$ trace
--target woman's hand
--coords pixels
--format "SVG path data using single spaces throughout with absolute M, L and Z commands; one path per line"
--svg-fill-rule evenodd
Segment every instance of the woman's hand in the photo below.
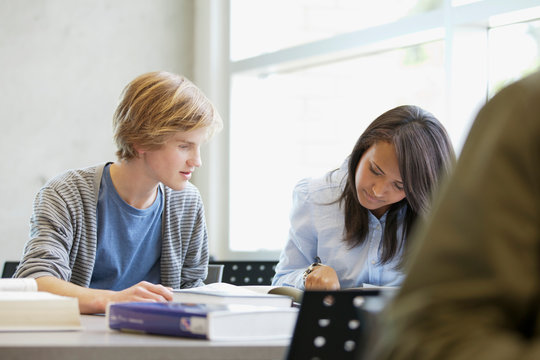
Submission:
M 336 272 L 333 268 L 325 265 L 320 265 L 314 267 L 312 271 L 307 276 L 305 280 L 305 290 L 340 290 L 340 285 L 339 280 Z

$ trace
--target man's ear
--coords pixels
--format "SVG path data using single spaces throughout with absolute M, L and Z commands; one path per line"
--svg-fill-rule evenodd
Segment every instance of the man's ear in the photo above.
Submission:
M 133 147 L 135 150 L 137 154 L 138 159 L 139 158 L 147 151 L 144 148 L 136 144 L 134 144 Z

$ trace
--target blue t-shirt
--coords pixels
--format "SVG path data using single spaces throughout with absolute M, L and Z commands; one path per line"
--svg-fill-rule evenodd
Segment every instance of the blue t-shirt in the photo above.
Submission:
M 160 189 L 155 201 L 149 208 L 141 210 L 133 207 L 126 203 L 118 194 L 112 182 L 110 174 L 110 164 L 104 168 L 100 186 L 97 209 L 97 246 L 95 264 L 90 284 L 91 288 L 115 290 L 123 290 L 143 280 L 153 283 L 160 283 L 160 265 L 162 234 L 161 236 L 162 223 L 163 197 Z

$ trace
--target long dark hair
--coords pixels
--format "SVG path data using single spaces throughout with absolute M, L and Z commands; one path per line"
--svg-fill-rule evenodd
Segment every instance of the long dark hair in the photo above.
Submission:
M 385 112 L 372 122 L 358 139 L 349 157 L 348 172 L 343 192 L 338 200 L 345 213 L 345 241 L 349 243 L 351 248 L 362 244 L 365 240 L 368 233 L 368 210 L 361 205 L 358 198 L 355 183 L 355 175 L 358 164 L 364 153 L 377 141 L 387 141 L 394 145 L 404 186 L 405 199 L 391 205 L 387 214 L 383 240 L 381 259 L 382 264 L 390 262 L 406 244 L 407 237 L 418 215 L 425 215 L 430 208 L 431 196 L 440 179 L 449 173 L 455 162 L 455 154 L 449 138 L 446 131 L 440 122 L 430 113 L 417 106 L 403 105 Z M 397 231 L 398 227 L 398 212 L 406 206 L 405 217 L 403 225 L 402 242 L 398 243 Z

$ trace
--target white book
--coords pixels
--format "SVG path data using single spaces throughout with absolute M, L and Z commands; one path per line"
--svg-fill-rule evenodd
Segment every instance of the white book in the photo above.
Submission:
M 46 292 L 37 291 L 37 285 L 34 279 L 0 279 L 0 332 L 13 331 L 54 331 L 77 330 L 81 329 L 79 304 L 77 298 L 57 295 Z
M 4 278 L 0 280 L 0 291 L 37 291 L 37 282 L 32 278 Z
M 256 291 L 247 288 L 226 283 L 214 283 L 194 288 L 173 290 L 173 302 L 210 304 L 236 304 L 253 305 L 268 306 L 291 307 L 293 299 L 289 296 L 263 293 Z

